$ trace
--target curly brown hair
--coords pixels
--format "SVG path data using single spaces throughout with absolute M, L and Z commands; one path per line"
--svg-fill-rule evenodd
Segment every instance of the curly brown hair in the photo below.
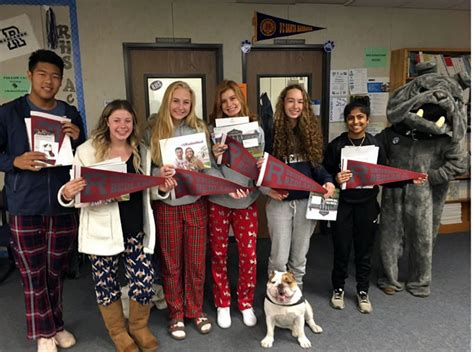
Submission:
M 273 148 L 272 155 L 279 159 L 283 160 L 291 154 L 299 153 L 315 166 L 321 163 L 323 158 L 323 140 L 322 133 L 319 121 L 315 116 L 310 105 L 310 98 L 307 92 L 298 84 L 293 84 L 286 87 L 279 95 L 274 116 L 273 139 Z M 291 125 L 291 120 L 286 115 L 284 107 L 285 99 L 289 91 L 295 89 L 301 91 L 303 98 L 303 109 L 301 114 L 298 118 L 295 126 Z

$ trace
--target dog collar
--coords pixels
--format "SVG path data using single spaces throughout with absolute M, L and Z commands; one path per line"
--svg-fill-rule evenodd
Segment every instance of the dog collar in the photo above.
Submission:
M 287 305 L 285 304 L 280 304 L 276 303 L 269 298 L 268 293 L 265 298 L 271 303 L 275 305 L 287 307 L 298 305 L 304 302 L 305 300 L 303 296 L 295 303 Z

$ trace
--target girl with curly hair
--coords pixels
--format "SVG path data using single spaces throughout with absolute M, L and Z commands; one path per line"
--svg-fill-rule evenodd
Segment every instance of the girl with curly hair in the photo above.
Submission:
M 299 84 L 293 84 L 286 87 L 279 95 L 274 116 L 273 142 L 272 155 L 298 171 L 320 183 L 328 191 L 324 197 L 330 197 L 334 191 L 335 187 L 332 181 L 332 177 L 321 164 L 323 157 L 323 140 L 320 126 L 310 106 L 310 99 L 306 91 Z M 266 206 L 269 234 L 271 239 L 271 252 L 267 271 L 292 271 L 299 286 L 303 287 L 303 278 L 306 268 L 306 255 L 309 249 L 310 240 L 316 225 L 316 220 L 306 219 L 306 211 L 309 195 L 308 191 L 300 191 L 278 192 L 272 189 L 267 190 L 261 192 L 267 194 L 270 198 Z
M 138 350 L 155 351 L 159 343 L 148 327 L 151 299 L 153 295 L 152 280 L 154 273 L 151 259 L 155 245 L 155 226 L 150 198 L 152 192 L 158 192 L 155 188 L 131 193 L 127 202 L 108 201 L 101 204 L 90 204 L 81 208 L 79 227 L 79 252 L 88 254 L 92 265 L 92 275 L 95 285 L 96 299 L 106 327 L 117 351 L 133 351 Z M 74 165 L 89 166 L 108 159 L 119 158 L 126 163 L 127 173 L 150 175 L 151 159 L 148 148 L 140 142 L 136 115 L 130 103 L 125 100 L 114 100 L 105 107 L 99 119 L 98 124 L 90 139 L 77 148 Z M 81 176 L 65 184 L 58 192 L 58 201 L 64 206 L 74 206 L 74 197 L 86 187 L 86 181 Z M 122 257 L 126 270 L 125 274 L 130 286 L 129 294 L 130 298 L 128 326 L 127 329 L 122 307 L 120 284 L 117 277 L 120 257 Z M 175 186 L 176 182 L 171 178 L 159 188 L 162 192 L 167 192 Z

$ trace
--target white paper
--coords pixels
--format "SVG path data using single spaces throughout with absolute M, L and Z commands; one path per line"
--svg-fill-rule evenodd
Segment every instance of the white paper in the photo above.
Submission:
M 389 97 L 389 93 L 368 93 L 369 99 L 370 99 L 370 103 L 371 115 L 374 116 L 386 116 L 386 111 Z
M 349 93 L 349 79 L 348 70 L 331 70 L 330 83 L 330 95 L 333 96 L 338 95 L 342 95 L 347 96 Z
M 367 69 L 365 68 L 359 68 L 357 69 L 350 69 L 349 72 L 349 90 L 351 95 L 363 94 L 367 94 L 368 93 L 367 88 Z
M 344 114 L 343 116 L 344 109 L 348 102 L 348 98 L 346 97 L 331 97 L 330 102 L 330 122 L 344 121 Z
M 215 122 L 216 127 L 228 126 L 241 124 L 248 123 L 249 123 L 249 118 L 248 116 L 244 116 L 242 117 L 229 117 L 216 119 Z
M 341 170 L 347 170 L 347 160 L 353 160 L 360 161 L 374 164 L 378 164 L 377 163 L 379 148 L 378 146 L 371 145 L 367 146 L 347 146 L 341 149 Z M 346 189 L 346 183 L 341 184 L 341 189 L 344 190 Z M 370 186 L 358 187 L 356 188 L 373 188 L 373 185 L 368 185 Z
M 196 171 L 211 167 L 211 163 L 209 154 L 209 150 L 207 142 L 207 138 L 204 132 L 197 133 L 160 140 L 160 145 L 162 160 L 163 164 L 173 165 L 178 168 Z M 181 148 L 181 155 L 177 149 Z
M 331 197 L 326 199 L 320 194 L 315 193 L 311 192 L 308 200 L 306 214 L 307 219 L 319 220 L 334 221 L 337 219 L 337 213 L 339 197 L 339 190 L 336 189 L 334 195 Z

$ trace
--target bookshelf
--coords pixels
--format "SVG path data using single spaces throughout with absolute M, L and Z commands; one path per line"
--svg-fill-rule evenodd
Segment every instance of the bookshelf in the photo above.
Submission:
M 402 48 L 402 49 L 391 50 L 390 83 L 390 88 L 392 92 L 397 88 L 403 85 L 408 81 L 414 77 L 410 73 L 410 58 L 416 57 L 416 54 L 422 53 L 429 55 L 442 55 L 451 58 L 456 58 L 471 54 L 470 49 L 452 48 Z
M 435 61 L 437 64 L 438 72 L 450 76 L 454 75 L 457 71 L 466 69 L 470 74 L 470 49 L 458 48 L 404 48 L 391 51 L 390 78 L 390 88 L 391 92 L 413 79 L 414 66 L 422 54 L 423 61 Z M 457 212 L 458 219 L 456 223 L 442 224 L 440 226 L 439 233 L 441 234 L 470 231 L 470 210 L 471 206 L 470 197 L 470 175 L 466 175 L 457 178 L 450 183 L 450 191 L 446 203 L 447 207 L 453 207 Z M 470 140 L 470 108 L 468 108 L 468 137 Z M 458 67 L 449 67 L 452 61 L 456 61 Z M 459 66 L 459 62 L 465 62 L 464 66 Z M 470 155 L 470 147 L 469 143 L 467 147 Z M 446 64 L 446 58 L 448 58 L 448 67 Z M 458 192 L 456 195 L 456 187 Z

